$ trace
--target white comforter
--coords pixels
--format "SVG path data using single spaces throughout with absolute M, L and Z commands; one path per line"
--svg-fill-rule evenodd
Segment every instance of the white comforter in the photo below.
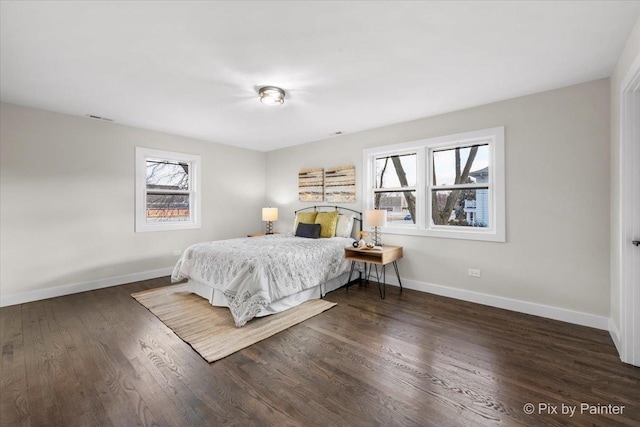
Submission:
M 310 239 L 281 235 L 270 235 L 265 237 L 243 238 L 195 244 L 186 249 L 173 270 L 172 281 L 178 281 L 187 278 L 201 282 L 223 291 L 237 327 L 242 326 L 264 308 L 275 301 L 303 290 L 311 288 L 336 277 L 348 270 L 349 264 L 344 258 L 344 248 L 352 244 L 353 239 L 336 237 L 332 238 Z

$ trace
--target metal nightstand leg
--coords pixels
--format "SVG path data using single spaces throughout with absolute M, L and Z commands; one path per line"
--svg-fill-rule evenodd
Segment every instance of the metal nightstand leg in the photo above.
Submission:
M 372 267 L 375 268 L 376 279 L 378 283 L 379 291 L 381 299 L 385 299 L 386 295 L 386 265 L 382 265 L 382 271 L 379 271 L 376 264 L 371 263 L 367 272 L 367 263 L 363 261 L 364 267 L 364 277 L 365 283 L 368 283 L 370 277 L 372 273 Z M 392 262 L 400 288 L 400 293 L 402 293 L 403 287 L 400 276 L 396 260 Z M 351 280 L 355 267 L 355 263 L 358 261 L 351 261 L 351 264 L 349 276 L 347 283 L 346 290 L 348 291 L 349 287 L 351 284 Z M 362 273 L 360 273 L 360 277 L 362 280 Z M 380 275 L 382 275 L 382 281 L 381 279 Z
M 348 290 L 351 284 L 351 279 L 354 269 L 355 265 L 355 261 L 351 261 L 351 263 L 349 275 L 348 280 L 346 286 L 346 290 L 348 293 Z
M 396 274 L 400 288 L 400 293 L 402 293 L 403 287 L 402 288 L 402 283 L 400 277 L 398 266 L 396 261 L 393 261 L 393 264 Z
M 351 261 L 351 263 L 349 275 L 347 282 L 344 286 L 347 292 L 348 292 L 349 287 L 354 283 L 356 279 L 352 280 L 351 281 L 356 265 L 356 263 L 362 261 L 357 261 L 353 260 L 355 261 Z M 358 270 L 358 282 L 361 287 L 363 280 L 362 272 Z M 363 263 L 365 267 L 364 272 L 365 270 L 365 280 L 368 281 L 368 277 L 366 275 L 367 270 L 366 267 L 366 263 L 363 262 Z
M 382 283 L 380 280 L 380 276 L 377 267 L 378 266 L 374 264 L 375 269 L 376 273 L 376 277 L 378 284 L 381 299 L 385 299 L 386 293 L 385 282 L 386 284 L 386 269 L 384 264 L 382 267 Z
M 375 265 L 376 274 L 376 278 L 378 282 L 379 290 L 381 299 L 385 299 L 386 295 L 386 265 L 382 265 L 382 283 L 379 276 L 377 265 Z M 403 288 L 402 283 L 400 278 L 399 269 L 395 260 L 392 262 L 400 288 L 400 293 L 402 293 Z

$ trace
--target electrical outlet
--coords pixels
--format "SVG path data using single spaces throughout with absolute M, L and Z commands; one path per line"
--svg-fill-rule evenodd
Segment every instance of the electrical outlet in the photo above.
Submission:
M 470 269 L 472 268 L 468 269 L 468 275 L 472 277 L 480 278 L 481 276 L 481 271 L 478 269 Z
M 180 250 L 174 250 L 173 252 L 173 256 L 180 256 L 182 255 L 182 251 Z

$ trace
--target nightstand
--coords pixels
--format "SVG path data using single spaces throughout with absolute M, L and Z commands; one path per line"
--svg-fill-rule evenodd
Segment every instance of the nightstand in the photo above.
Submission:
M 355 266 L 355 262 L 363 262 L 365 266 L 365 279 L 368 280 L 367 269 L 367 264 L 369 264 L 369 276 L 371 273 L 371 265 L 375 266 L 376 276 L 378 282 L 381 299 L 385 298 L 386 291 L 385 287 L 386 275 L 386 265 L 392 263 L 400 286 L 400 292 L 402 292 L 402 285 L 397 264 L 397 260 L 403 257 L 403 246 L 384 245 L 378 249 L 350 248 L 345 248 L 345 258 L 351 262 L 349 277 L 347 284 L 351 283 L 351 279 Z M 377 265 L 382 266 L 382 283 L 380 280 Z
M 256 233 L 248 234 L 247 237 L 257 237 L 264 236 L 268 235 L 264 232 L 259 232 L 261 233 Z M 274 232 L 273 235 L 279 234 L 281 233 Z

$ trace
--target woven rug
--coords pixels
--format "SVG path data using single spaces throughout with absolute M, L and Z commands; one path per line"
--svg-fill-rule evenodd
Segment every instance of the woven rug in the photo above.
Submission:
M 280 313 L 253 319 L 241 328 L 236 328 L 228 308 L 211 306 L 207 300 L 187 291 L 187 284 L 179 284 L 135 293 L 130 295 L 150 311 L 209 362 L 213 362 L 251 345 L 332 308 L 337 304 L 320 299 L 310 300 Z

